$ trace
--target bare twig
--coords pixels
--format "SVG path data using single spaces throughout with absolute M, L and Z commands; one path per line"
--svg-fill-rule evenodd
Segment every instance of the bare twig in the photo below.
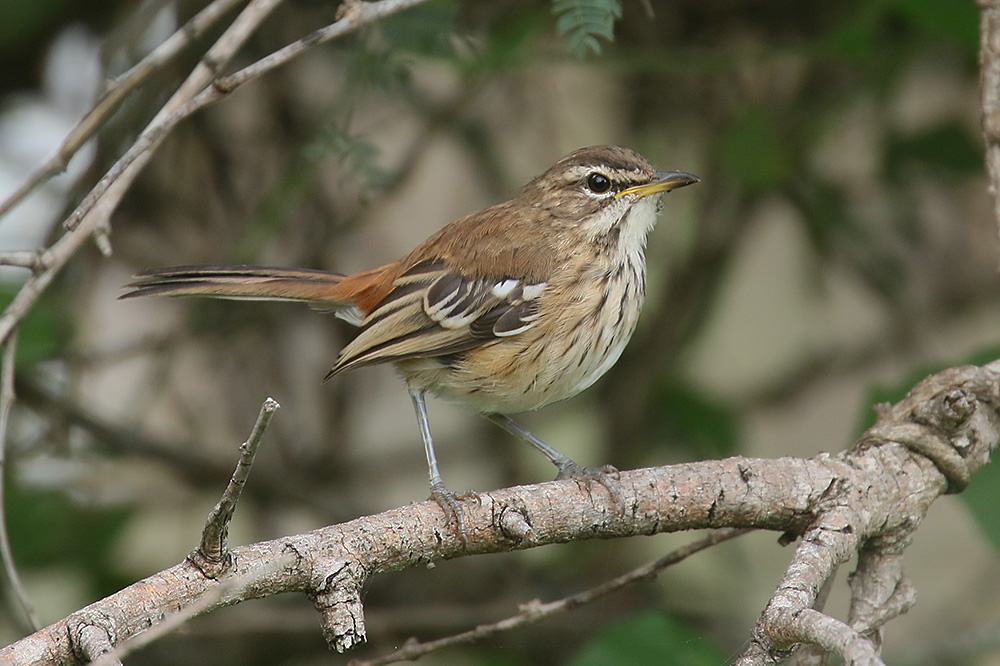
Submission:
M 32 172 L 25 181 L 0 204 L 0 218 L 5 215 L 28 195 L 51 178 L 63 172 L 71 159 L 108 120 L 128 96 L 152 74 L 168 62 L 226 13 L 246 0 L 214 0 L 130 69 L 109 83 L 105 91 L 93 107 L 68 134 L 54 154 Z
M 104 97 L 110 96 L 123 88 L 130 91 L 157 69 L 168 62 L 185 48 L 189 43 L 203 35 L 205 31 L 224 15 L 239 5 L 244 4 L 247 0 L 213 0 L 210 4 L 200 11 L 134 66 L 110 82 Z
M 8 266 L 26 268 L 34 272 L 45 268 L 45 258 L 43 252 L 33 251 L 6 251 L 0 253 L 0 266 Z
M 348 666 L 382 666 L 403 661 L 412 661 L 432 652 L 462 644 L 474 642 L 575 609 L 634 583 L 654 578 L 664 569 L 675 564 L 700 551 L 751 531 L 747 529 L 726 528 L 713 531 L 701 539 L 672 551 L 665 556 L 597 586 L 553 602 L 542 603 L 537 599 L 522 605 L 518 614 L 497 622 L 478 626 L 471 630 L 435 640 L 421 643 L 412 639 L 393 652 L 368 660 L 352 660 Z
M 145 128 L 133 145 L 97 184 L 64 223 L 67 229 L 73 230 L 92 214 L 102 198 L 111 198 L 113 202 L 108 217 L 120 198 L 113 195 L 113 188 L 126 189 L 148 161 L 152 153 L 178 122 L 209 103 L 222 98 L 221 94 L 195 104 L 195 99 L 208 90 L 210 85 L 219 73 L 266 17 L 280 4 L 283 0 L 251 0 L 250 4 L 240 13 L 226 31 L 209 49 L 178 89 Z M 124 186 L 117 185 L 124 182 Z
M 210 514 L 206 522 L 199 547 L 189 555 L 189 559 L 210 578 L 217 578 L 228 570 L 231 559 L 231 555 L 227 540 L 228 536 L 228 527 L 249 475 L 257 450 L 272 416 L 280 405 L 269 396 L 264 402 L 247 441 L 240 445 L 241 456 L 233 475 L 220 500 Z
M 242 30 L 236 30 L 236 36 L 227 40 L 228 30 L 206 54 L 188 79 L 161 110 L 128 151 L 115 164 L 66 220 L 65 226 L 72 231 L 88 215 L 101 197 L 105 196 L 112 184 L 133 171 L 139 171 L 162 140 L 179 122 L 201 109 L 224 98 L 240 86 L 284 64 L 307 49 L 353 31 L 362 26 L 426 0 L 381 0 L 377 2 L 357 2 L 344 5 L 350 7 L 338 21 L 228 76 L 219 76 L 220 69 L 232 56 L 237 45 L 230 43 L 247 37 Z M 230 32 L 239 26 L 246 30 L 257 25 L 253 20 L 263 20 L 263 12 L 269 12 L 283 0 L 254 0 L 230 27 Z M 256 5 L 260 5 L 259 11 L 251 12 Z M 252 15 L 247 20 L 240 20 L 244 15 Z M 0 341 L 4 335 L 0 327 Z
M 230 75 L 219 78 L 214 85 L 227 92 L 284 64 L 311 48 L 349 33 L 366 24 L 374 22 L 389 15 L 410 7 L 426 2 L 428 0 L 382 0 L 375 2 L 363 2 L 359 0 L 352 0 L 342 5 L 336 22 L 318 30 L 276 51 L 246 67 Z
M 15 566 L 6 523 L 6 512 L 4 500 L 5 492 L 5 461 L 6 441 L 10 414 L 15 400 L 14 381 L 14 371 L 16 360 L 17 337 L 16 331 L 9 337 L 4 349 L 2 363 L 0 367 L 0 558 L 3 562 L 3 566 L 12 588 L 33 629 L 38 630 L 42 625 L 36 613 Z

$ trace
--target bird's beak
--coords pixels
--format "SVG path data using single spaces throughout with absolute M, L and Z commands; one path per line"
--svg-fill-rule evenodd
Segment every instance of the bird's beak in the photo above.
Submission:
M 630 187 L 616 194 L 615 199 L 627 195 L 635 195 L 638 199 L 646 196 L 663 192 L 667 192 L 701 181 L 697 176 L 684 172 L 656 172 L 649 183 Z

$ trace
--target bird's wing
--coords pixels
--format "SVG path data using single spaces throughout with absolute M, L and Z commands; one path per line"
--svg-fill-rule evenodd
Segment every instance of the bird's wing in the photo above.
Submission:
M 499 338 L 514 336 L 528 330 L 538 322 L 537 301 L 548 285 L 544 282 L 529 283 L 513 278 L 466 278 L 438 260 L 421 262 L 400 275 L 394 282 L 391 291 L 365 316 L 360 334 L 343 349 L 327 379 L 340 372 L 363 365 L 458 353 Z

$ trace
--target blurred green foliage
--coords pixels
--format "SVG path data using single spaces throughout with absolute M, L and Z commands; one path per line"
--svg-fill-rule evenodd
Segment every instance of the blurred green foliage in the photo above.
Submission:
M 599 55 L 602 49 L 601 40 L 610 42 L 614 40 L 614 22 L 622 17 L 622 9 L 618 0 L 552 0 L 552 10 L 556 17 L 556 31 L 567 39 L 567 47 L 577 58 L 583 58 L 590 54 Z
M 677 619 L 658 611 L 646 611 L 635 615 L 602 631 L 592 640 L 569 662 L 570 666 L 642 666 L 655 664 L 659 666 L 715 666 L 726 663 L 726 655 L 713 643 L 698 632 Z
M 843 4 L 841 18 L 827 34 L 822 44 L 834 52 L 855 60 L 871 71 L 877 71 L 887 65 L 895 66 L 913 56 L 917 48 L 932 43 L 944 43 L 961 48 L 969 58 L 975 59 L 978 49 L 978 30 L 979 14 L 974 2 L 941 2 L 937 0 L 855 0 Z
M 28 313 L 19 326 L 17 353 L 18 368 L 24 369 L 40 361 L 61 355 L 72 334 L 73 325 L 64 308 L 60 307 L 58 297 L 42 298 Z M 9 283 L 0 284 L 0 310 L 7 308 L 20 286 Z
M 30 1 L 16 0 L 6 0 L 0 3 L 0 44 L 5 48 L 15 48 L 19 45 L 37 38 L 52 21 L 58 21 L 68 8 L 74 4 L 71 0 L 34 0 Z
M 742 183 L 748 190 L 756 192 L 784 187 L 796 174 L 796 164 L 788 143 L 787 131 L 779 126 L 779 119 L 758 104 L 746 107 L 731 123 L 719 138 L 716 145 L 726 177 Z
M 655 405 L 651 433 L 658 440 L 686 446 L 691 455 L 698 459 L 720 458 L 737 454 L 739 450 L 740 421 L 738 413 L 725 403 L 709 396 L 687 383 L 665 378 L 655 388 L 650 402 Z
M 100 32 L 120 17 L 122 6 L 135 6 L 134 0 L 93 0 L 86 2 L 75 2 L 71 0 L 0 0 L 0 96 L 14 90 L 29 90 L 34 87 L 46 61 L 48 47 L 53 37 L 67 25 L 86 26 Z
M 968 128 L 955 122 L 946 122 L 910 136 L 891 135 L 886 150 L 886 168 L 889 175 L 896 178 L 905 177 L 907 166 L 917 164 L 932 168 L 966 174 L 981 171 L 983 167 L 983 151 L 980 138 L 972 136 Z
M 939 0 L 892 0 L 885 3 L 889 12 L 896 11 L 929 39 L 946 41 L 963 48 L 973 58 L 977 52 L 979 35 L 978 31 L 979 15 L 975 2 L 943 2 Z
M 17 483 L 16 475 L 10 474 L 6 488 L 5 505 L 9 536 L 16 564 L 26 573 L 55 565 L 62 566 L 71 565 L 95 599 L 109 595 L 133 581 L 116 575 L 111 563 L 119 543 L 117 536 L 126 523 L 130 510 L 120 507 L 83 506 L 74 502 L 60 492 L 24 488 Z
M 429 57 L 451 57 L 454 52 L 451 37 L 460 32 L 459 19 L 459 5 L 453 2 L 430 2 L 416 7 L 411 10 L 389 16 L 375 27 L 393 53 L 397 55 L 417 54 Z
M 1000 553 L 1000 516 L 996 510 L 1000 503 L 1000 465 L 995 459 L 994 462 L 978 470 L 970 485 L 961 493 L 960 497 L 968 507 L 984 535 L 996 550 Z M 995 451 L 994 458 L 998 455 Z

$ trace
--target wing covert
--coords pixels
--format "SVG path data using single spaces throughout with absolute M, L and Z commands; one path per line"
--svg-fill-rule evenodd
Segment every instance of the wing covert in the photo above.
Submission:
M 452 270 L 439 261 L 419 263 L 398 277 L 388 295 L 364 318 L 360 334 L 343 348 L 336 364 L 327 377 L 357 366 L 415 358 L 441 356 L 465 351 L 499 338 L 515 336 L 532 328 L 538 320 L 537 300 L 546 289 L 546 282 L 526 284 L 516 278 L 502 277 L 498 279 L 468 278 Z

